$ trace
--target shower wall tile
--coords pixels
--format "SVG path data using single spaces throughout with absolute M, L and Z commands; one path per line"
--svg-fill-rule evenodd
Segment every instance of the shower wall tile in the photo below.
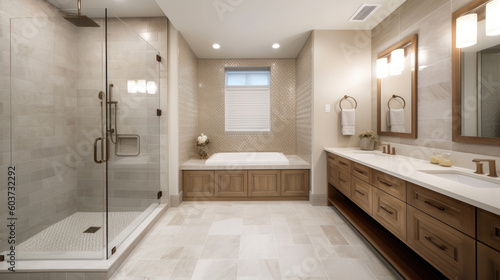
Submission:
M 473 1 L 470 0 L 448 0 L 432 1 L 408 0 L 389 16 L 391 22 L 384 21 L 374 28 L 372 34 L 372 69 L 375 69 L 377 54 L 398 41 L 415 33 L 419 35 L 418 50 L 419 54 L 418 87 L 418 139 L 406 139 L 394 137 L 381 137 L 381 140 L 421 147 L 443 149 L 496 156 L 500 155 L 497 148 L 492 146 L 471 144 L 454 143 L 451 138 L 452 130 L 452 77 L 451 73 L 452 45 L 452 12 L 461 7 Z M 372 108 L 376 108 L 376 95 L 377 97 L 375 70 L 372 70 Z M 376 129 L 377 110 L 372 110 L 372 129 Z
M 10 163 L 10 140 L 12 136 L 12 164 L 16 166 L 17 200 L 17 214 L 19 221 L 17 240 L 21 242 L 56 222 L 76 212 L 76 168 L 64 164 L 71 154 L 71 148 L 76 145 L 76 138 L 70 136 L 76 134 L 76 60 L 74 55 L 76 47 L 75 27 L 63 19 L 60 12 L 51 5 L 44 1 L 22 0 L 24 1 L 2 1 L 0 8 L 0 82 L 0 131 L 2 135 L 0 139 L 0 167 L 5 170 Z M 5 205 L 7 178 L 1 174 L 0 205 Z M 0 227 L 0 251 L 5 245 L 5 229 Z M 12 110 L 12 135 L 10 135 L 10 115 Z M 9 26 L 11 18 L 17 18 L 12 20 L 12 35 Z M 56 141 L 59 138 L 66 138 L 65 142 Z
M 281 152 L 288 155 L 296 154 L 297 150 L 296 135 L 296 97 L 295 82 L 296 78 L 295 59 L 223 59 L 219 60 L 201 59 L 198 62 L 198 76 L 199 86 L 198 90 L 199 106 L 199 132 L 205 133 L 210 140 L 209 149 L 210 154 L 221 152 Z M 254 133 L 242 134 L 229 133 L 225 132 L 224 94 L 225 82 L 225 67 L 271 67 L 271 132 L 259 134 Z
M 199 115 L 199 106 L 200 106 L 198 94 L 198 62 L 197 58 L 181 34 L 179 34 L 179 93 L 178 91 L 179 99 L 179 165 L 191 158 L 196 157 L 197 153 L 196 139 L 200 132 L 198 119 Z
M 297 154 L 302 158 L 309 163 L 312 163 L 312 113 L 313 91 L 313 45 L 312 34 L 303 47 L 296 60 L 296 123 Z

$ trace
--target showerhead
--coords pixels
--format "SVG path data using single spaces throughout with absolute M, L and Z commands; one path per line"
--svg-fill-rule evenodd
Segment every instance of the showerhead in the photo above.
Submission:
M 68 15 L 64 16 L 64 18 L 72 23 L 76 26 L 81 27 L 101 27 L 95 21 L 84 15 L 81 15 L 81 0 L 77 0 L 77 2 L 78 14 L 74 15 Z

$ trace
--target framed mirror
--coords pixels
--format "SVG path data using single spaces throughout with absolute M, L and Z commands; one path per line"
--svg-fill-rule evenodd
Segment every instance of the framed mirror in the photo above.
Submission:
M 452 21 L 453 31 L 452 56 L 453 86 L 453 141 L 458 142 L 494 145 L 500 145 L 500 37 L 499 12 L 500 1 L 476 0 L 453 13 Z M 493 5 L 489 5 L 491 1 Z
M 418 35 L 414 34 L 377 55 L 377 134 L 383 136 L 390 136 L 406 138 L 417 138 L 417 81 L 418 57 Z

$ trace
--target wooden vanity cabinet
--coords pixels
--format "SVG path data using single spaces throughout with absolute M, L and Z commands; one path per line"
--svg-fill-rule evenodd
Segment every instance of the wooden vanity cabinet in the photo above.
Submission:
M 407 244 L 421 256 L 438 269 L 450 279 L 460 279 L 467 280 L 476 278 L 476 263 L 475 240 L 468 236 L 452 228 L 438 220 L 430 216 L 411 206 L 407 207 Z
M 406 181 L 384 173 L 376 170 L 373 170 L 373 185 L 383 191 L 403 201 L 406 201 Z
M 414 207 L 439 220 L 463 232 L 472 237 L 475 237 L 475 226 L 476 222 L 475 215 L 475 207 L 468 204 L 449 197 L 411 183 L 408 183 L 407 188 L 407 202 Z
M 407 205 L 402 201 L 393 197 L 382 191 L 376 188 L 373 188 L 373 203 L 372 214 L 373 218 L 381 224 L 388 230 L 404 242 L 406 239 L 406 213 Z
M 499 251 L 500 251 L 500 216 L 494 214 L 481 209 L 477 209 L 477 239 L 485 244 L 486 244 Z
M 485 245 L 478 241 L 477 246 L 477 280 L 500 280 L 500 252 L 493 249 Z
M 351 200 L 367 213 L 371 215 L 372 211 L 372 186 L 362 180 L 357 178 L 358 177 L 351 176 Z

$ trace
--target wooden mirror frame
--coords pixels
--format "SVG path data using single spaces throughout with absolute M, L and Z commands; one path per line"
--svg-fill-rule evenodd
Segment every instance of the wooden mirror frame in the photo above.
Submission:
M 406 138 L 417 138 L 418 135 L 417 130 L 417 118 L 418 114 L 417 107 L 417 97 L 418 85 L 417 81 L 418 75 L 418 35 L 414 34 L 380 53 L 376 58 L 379 59 L 388 55 L 394 50 L 398 49 L 410 44 L 410 51 L 407 55 L 412 55 L 414 66 L 412 70 L 411 77 L 411 117 L 412 115 L 411 124 L 411 132 L 407 133 L 395 132 L 390 132 L 382 131 L 381 124 L 382 103 L 381 100 L 381 80 L 379 77 L 377 80 L 377 134 L 381 136 L 388 136 Z
M 455 142 L 492 145 L 496 145 L 500 146 L 500 138 L 496 138 L 472 136 L 466 136 L 462 135 L 462 122 L 461 118 L 462 114 L 461 89 L 462 80 L 461 79 L 461 49 L 456 48 L 456 22 L 457 18 L 484 5 L 491 0 L 475 0 L 453 13 L 452 18 L 452 141 Z M 478 14 L 478 21 L 483 20 L 484 18 L 484 14 Z

